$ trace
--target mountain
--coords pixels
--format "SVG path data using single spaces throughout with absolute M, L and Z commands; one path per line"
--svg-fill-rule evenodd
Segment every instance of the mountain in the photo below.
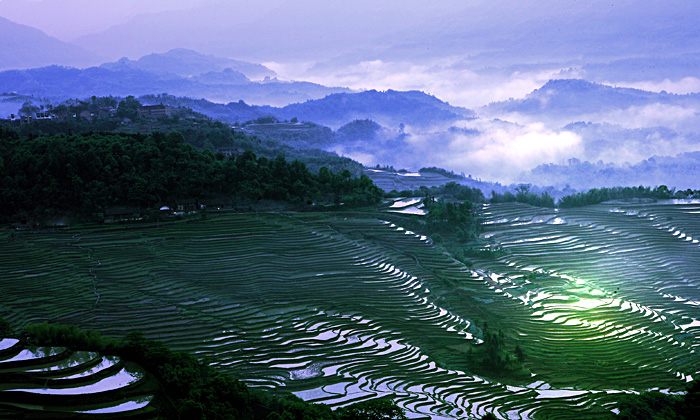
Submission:
M 0 72 L 0 92 L 12 92 L 20 94 L 61 98 L 115 95 L 120 96 L 168 93 L 174 95 L 209 99 L 218 102 L 242 101 L 282 106 L 291 103 L 321 98 L 332 93 L 346 92 L 350 89 L 327 87 L 307 82 L 289 82 L 274 80 L 259 83 L 247 81 L 239 75 L 240 84 L 206 83 L 215 76 L 208 74 L 202 75 L 197 78 L 186 78 L 170 73 L 154 73 L 126 65 L 111 68 L 93 67 L 81 70 L 67 67 L 53 66 L 23 70 L 11 70 Z
M 629 88 L 623 88 L 594 83 L 578 79 L 563 79 L 559 80 L 551 80 L 541 87 L 532 92 L 521 99 L 515 99 L 491 104 L 484 108 L 485 113 L 515 113 L 533 115 L 573 116 L 604 112 L 612 110 L 646 106 L 656 104 L 680 106 L 700 106 L 700 94 L 678 95 L 665 92 L 658 93 Z
M 406 92 L 390 90 L 384 92 L 373 90 L 357 93 L 345 93 L 333 94 L 321 99 L 286 106 L 275 114 L 280 118 L 287 119 L 295 117 L 301 120 L 311 121 L 333 127 L 338 127 L 354 120 L 370 119 L 386 127 L 396 127 L 401 124 L 426 126 L 441 123 L 474 118 L 475 114 L 472 110 L 453 106 L 435 97 L 419 91 L 410 91 Z
M 618 164 L 600 161 L 594 163 L 577 159 L 570 159 L 567 164 L 543 164 L 522 175 L 522 181 L 555 186 L 561 188 L 569 186 L 575 189 L 585 190 L 587 189 L 614 186 L 631 186 L 646 185 L 651 186 L 664 185 L 678 189 L 697 188 L 697 181 L 700 177 L 700 151 L 679 154 L 675 156 L 654 156 L 632 164 L 628 163 Z
M 69 44 L 47 35 L 41 31 L 25 25 L 21 25 L 0 17 L 0 59 L 0 70 L 10 69 L 27 68 L 57 64 L 81 67 L 97 63 L 100 59 L 97 55 L 74 45 Z
M 251 63 L 212 55 L 201 54 L 195 51 L 182 48 L 177 48 L 164 53 L 146 55 L 135 61 L 123 58 L 115 62 L 102 64 L 100 67 L 112 70 L 119 70 L 125 68 L 137 69 L 159 74 L 172 74 L 184 77 L 190 77 L 213 72 L 238 72 L 251 79 L 262 79 L 266 77 L 276 77 L 275 72 L 260 64 Z
M 173 106 L 185 106 L 209 116 L 231 123 L 242 123 L 263 116 L 273 116 L 280 120 L 290 120 L 295 117 L 300 121 L 306 121 L 334 128 L 341 128 L 339 132 L 352 132 L 355 139 L 360 131 L 370 137 L 382 128 L 389 127 L 395 129 L 402 123 L 406 126 L 425 128 L 430 128 L 436 125 L 448 125 L 456 121 L 469 120 L 476 117 L 472 110 L 453 106 L 423 92 L 411 91 L 405 92 L 389 90 L 384 92 L 374 90 L 354 93 L 334 93 L 323 98 L 290 104 L 283 107 L 250 105 L 240 101 L 223 104 L 208 101 L 177 97 L 170 95 L 159 95 L 156 101 Z M 263 86 L 276 83 L 262 83 Z M 305 82 L 294 82 L 300 84 Z
M 658 81 L 671 80 L 675 81 L 690 77 L 700 78 L 700 52 L 694 52 L 685 54 L 671 55 L 663 55 L 655 57 L 635 57 L 605 62 L 588 63 L 576 69 L 572 69 L 571 73 L 588 80 L 603 83 L 611 81 L 630 82 Z
M 214 71 L 200 74 L 191 78 L 198 82 L 206 84 L 238 85 L 246 84 L 250 82 L 250 79 L 244 74 L 238 71 L 228 68 L 219 72 Z

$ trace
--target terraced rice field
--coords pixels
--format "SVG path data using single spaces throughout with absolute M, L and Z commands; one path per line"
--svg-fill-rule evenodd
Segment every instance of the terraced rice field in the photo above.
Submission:
M 662 204 L 601 206 L 554 212 L 521 205 L 493 205 L 484 209 L 487 225 L 485 236 L 505 250 L 500 258 L 479 260 L 471 270 L 449 257 L 424 237 L 377 217 L 355 214 L 272 214 L 223 216 L 208 220 L 159 226 L 135 226 L 18 234 L 0 241 L 2 276 L 0 315 L 15 325 L 47 320 L 71 323 L 116 335 L 137 329 L 180 350 L 187 350 L 254 386 L 295 393 L 307 400 L 338 406 L 391 393 L 412 417 L 455 418 L 494 412 L 500 418 L 592 418 L 606 416 L 621 393 L 656 388 L 678 392 L 698 370 L 700 362 L 695 354 L 700 329 L 700 224 L 700 204 Z M 471 374 L 466 355 L 468 348 L 479 343 L 485 321 L 489 330 L 503 330 L 508 346 L 523 348 L 532 377 L 523 383 L 505 383 Z
M 153 397 L 154 388 L 147 382 L 145 373 L 137 366 L 124 362 L 116 357 L 105 357 L 89 352 L 75 352 L 62 348 L 25 348 L 15 339 L 0 339 L 0 418 L 14 419 L 19 418 L 53 419 L 60 418 L 83 419 L 146 419 L 155 418 L 154 412 L 148 405 Z

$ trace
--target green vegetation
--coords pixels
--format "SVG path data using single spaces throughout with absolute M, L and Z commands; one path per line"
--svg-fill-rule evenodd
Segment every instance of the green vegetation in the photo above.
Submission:
M 618 406 L 619 414 L 610 418 L 621 420 L 689 420 L 696 419 L 700 405 L 700 381 L 695 380 L 688 385 L 684 394 L 680 395 L 670 395 L 662 393 L 658 391 L 649 391 L 638 394 L 626 395 L 620 402 Z
M 338 420 L 389 420 L 393 419 L 400 420 L 407 420 L 404 411 L 395 405 L 391 400 L 381 399 L 367 401 L 356 403 L 338 410 Z
M 473 203 L 482 203 L 486 201 L 482 191 L 480 189 L 459 184 L 455 182 L 449 182 L 443 185 L 430 187 L 422 186 L 416 190 L 409 190 L 399 191 L 393 190 L 387 194 L 387 197 L 393 198 L 402 197 L 431 197 L 429 198 L 440 197 L 447 200 L 469 201 Z
M 483 339 L 483 344 L 470 348 L 467 357 L 473 370 L 478 373 L 525 380 L 530 377 L 530 372 L 524 368 L 522 363 L 525 361 L 525 356 L 520 346 L 516 344 L 512 351 L 507 350 L 505 342 L 505 336 L 501 330 L 496 333 L 488 331 L 487 323 L 484 328 Z
M 463 175 L 456 174 L 452 171 L 449 171 L 445 169 L 436 167 L 424 167 L 419 169 L 419 173 L 423 174 L 424 173 L 434 173 L 439 174 L 447 178 L 458 179 L 464 179 Z
M 217 215 L 184 223 L 97 227 L 87 226 L 7 234 L 0 241 L 0 263 L 3 269 L 2 316 L 18 327 L 47 319 L 101 331 L 106 335 L 123 338 L 132 328 L 190 354 L 251 386 L 285 392 L 335 407 L 393 392 L 397 405 L 431 415 L 467 417 L 478 408 L 479 412 L 530 414 L 534 418 L 606 418 L 622 394 L 587 390 L 644 390 L 653 387 L 681 392 L 686 382 L 675 373 L 697 372 L 699 360 L 691 353 L 698 343 L 693 306 L 666 293 L 698 301 L 698 289 L 688 280 L 697 279 L 700 248 L 674 231 L 698 238 L 697 204 L 678 205 L 655 203 L 561 210 L 557 216 L 571 223 L 546 223 L 552 212 L 525 205 L 495 204 L 482 214 L 484 232 L 504 248 L 505 254 L 493 259 L 474 257 L 471 271 L 392 213 L 348 211 Z M 523 351 L 522 366 L 538 376 L 527 381 L 481 369 L 466 356 L 471 346 L 476 356 L 484 344 L 475 344 L 486 321 L 485 332 L 505 335 L 499 348 L 517 359 L 516 344 Z M 638 218 L 610 208 L 631 209 L 647 216 Z M 601 246 L 614 252 L 595 252 L 588 248 Z M 440 234 L 446 242 L 456 243 L 447 232 Z
M 10 324 L 5 319 L 0 317 L 0 337 L 10 337 L 14 335 L 13 330 Z
M 138 116 L 138 106 L 142 103 L 167 103 L 169 97 L 148 95 L 138 99 L 130 97 L 121 100 L 113 97 L 93 97 L 87 100 L 72 99 L 58 104 L 45 105 L 46 112 L 54 116 L 53 120 L 34 120 L 29 123 L 15 126 L 4 120 L 0 120 L 0 128 L 4 125 L 6 131 L 13 131 L 23 138 L 31 138 L 50 135 L 64 135 L 99 132 L 127 133 L 136 134 L 177 131 L 183 135 L 185 142 L 200 150 L 210 150 L 213 154 L 222 149 L 229 153 L 239 154 L 246 150 L 250 150 L 258 156 L 274 159 L 281 154 L 291 161 L 296 160 L 304 162 L 314 173 L 324 166 L 337 173 L 347 169 L 355 176 L 360 176 L 363 167 L 357 162 L 319 149 L 299 149 L 300 144 L 309 141 L 314 131 L 330 131 L 329 129 L 309 123 L 309 133 L 300 132 L 293 134 L 285 141 L 270 135 L 256 136 L 233 129 L 227 124 L 214 120 L 187 107 L 172 108 L 172 117 L 164 116 L 154 117 Z
M 446 202 L 444 199 L 435 200 L 429 197 L 423 201 L 427 213 L 425 226 L 428 234 L 439 233 L 443 234 L 452 233 L 457 241 L 462 243 L 475 240 L 479 229 L 479 222 L 476 205 L 469 201 L 465 201 L 461 203 Z
M 541 194 L 537 194 L 530 192 L 530 185 L 523 185 L 518 186 L 516 189 L 516 194 L 512 194 L 511 192 L 507 191 L 502 194 L 499 194 L 492 190 L 492 196 L 489 202 L 492 203 L 500 203 L 515 202 L 527 204 L 538 207 L 555 208 L 554 198 L 550 196 L 546 191 Z
M 142 104 L 136 99 L 132 96 L 127 96 L 125 99 L 119 102 L 116 115 L 121 118 L 125 118 L 134 119 L 138 118 L 138 111 Z
M 644 186 L 634 187 L 621 187 L 592 189 L 584 193 L 579 193 L 565 196 L 561 198 L 558 204 L 562 208 L 568 208 L 579 207 L 597 204 L 607 201 L 616 200 L 645 199 L 659 199 L 686 198 L 693 195 L 693 191 L 680 191 L 676 193 L 665 186 L 661 185 L 653 189 Z
M 311 173 L 303 163 L 296 161 L 289 163 L 281 156 L 272 161 L 248 151 L 231 160 L 207 151 L 201 153 L 185 143 L 181 133 L 143 135 L 139 134 L 112 134 L 96 133 L 66 136 L 60 135 L 23 139 L 15 133 L 3 130 L 0 134 L 0 181 L 4 204 L 0 210 L 1 220 L 41 220 L 50 216 L 72 214 L 82 218 L 98 219 L 109 206 L 132 206 L 142 209 L 157 209 L 162 202 L 170 205 L 180 199 L 200 200 L 225 196 L 249 200 L 280 200 L 303 206 L 316 202 L 350 206 L 376 204 L 383 194 L 366 176 L 355 178 L 346 170 L 336 175 L 323 166 L 318 174 Z

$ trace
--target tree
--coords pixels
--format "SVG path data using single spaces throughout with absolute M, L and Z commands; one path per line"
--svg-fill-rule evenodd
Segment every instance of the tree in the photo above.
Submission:
M 141 107 L 141 103 L 133 96 L 127 96 L 125 99 L 119 102 L 117 110 L 117 116 L 121 118 L 128 118 L 133 119 L 137 118 L 139 108 Z
M 392 400 L 382 399 L 372 399 L 374 400 L 365 401 L 357 403 L 345 408 L 338 409 L 339 420 L 407 420 L 404 410 L 396 405 Z
M 22 116 L 30 116 L 40 111 L 40 108 L 32 103 L 31 101 L 26 101 L 19 110 L 18 114 Z
M 0 339 L 5 338 L 11 335 L 13 331 L 10 324 L 3 318 L 0 318 Z

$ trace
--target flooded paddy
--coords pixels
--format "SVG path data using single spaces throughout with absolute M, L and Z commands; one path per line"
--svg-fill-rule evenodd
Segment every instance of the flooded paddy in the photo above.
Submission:
M 251 386 L 282 390 L 335 407 L 390 394 L 415 417 L 454 418 L 491 412 L 502 418 L 596 418 L 608 414 L 621 393 L 657 388 L 677 392 L 700 368 L 695 351 L 700 342 L 700 234 L 700 204 L 671 203 L 601 206 L 555 211 L 514 204 L 492 205 L 485 209 L 486 237 L 506 251 L 496 259 L 476 259 L 471 270 L 449 257 L 424 237 L 381 219 L 354 215 L 236 215 L 200 222 L 121 230 L 28 234 L 1 245 L 6 293 L 0 300 L 3 316 L 16 325 L 53 319 L 119 336 L 136 329 L 177 349 L 189 351 L 221 370 L 237 376 Z M 518 383 L 474 374 L 467 360 L 467 349 L 480 344 L 486 322 L 490 331 L 504 331 L 507 346 L 521 346 L 531 377 Z M 1 340 L 0 348 L 13 345 Z

